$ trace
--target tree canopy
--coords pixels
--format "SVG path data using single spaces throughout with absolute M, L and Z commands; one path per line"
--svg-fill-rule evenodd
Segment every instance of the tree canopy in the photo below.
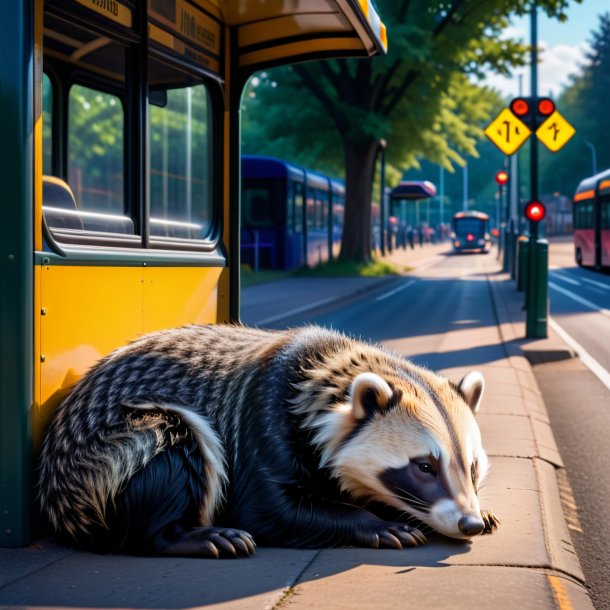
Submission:
M 398 176 L 407 166 L 416 166 L 421 156 L 452 170 L 468 156 L 476 156 L 476 144 L 481 135 L 481 124 L 488 116 L 496 98 L 473 83 L 472 77 L 482 77 L 487 69 L 508 74 L 513 67 L 524 63 L 527 48 L 519 42 L 499 37 L 511 14 L 528 12 L 530 4 L 524 0 L 380 0 L 377 5 L 390 34 L 388 55 L 362 60 L 324 60 L 271 71 L 259 76 L 246 93 L 244 119 L 244 151 L 251 153 L 283 155 L 320 169 L 344 169 L 346 184 L 345 225 L 340 256 L 357 260 L 367 260 L 370 256 L 370 211 L 372 178 L 380 140 L 386 140 L 390 175 Z M 542 9 L 561 19 L 569 0 L 538 0 Z
M 610 140 L 606 134 L 610 132 L 610 113 L 608 109 L 608 93 L 610 89 L 610 13 L 600 15 L 598 28 L 592 32 L 590 43 L 591 49 L 586 55 L 586 61 L 580 73 L 571 77 L 571 82 L 558 99 L 557 106 L 562 115 L 576 128 L 577 132 L 573 139 L 557 154 L 545 153 L 541 156 L 542 174 L 541 184 L 542 192 L 561 192 L 566 195 L 572 196 L 579 182 L 593 172 L 592 146 L 594 148 L 598 172 L 610 168 Z

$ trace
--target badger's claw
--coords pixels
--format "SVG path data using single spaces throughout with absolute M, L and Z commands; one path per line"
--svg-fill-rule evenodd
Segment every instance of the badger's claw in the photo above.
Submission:
M 231 558 L 246 557 L 254 554 L 256 546 L 250 534 L 245 531 L 231 528 L 209 527 L 198 527 L 190 531 L 181 533 L 169 540 L 160 540 L 155 549 L 157 554 L 169 556 L 203 557 L 212 558 Z
M 418 529 L 405 524 L 397 523 L 388 523 L 387 528 L 377 533 L 378 539 L 378 548 L 396 548 L 400 550 L 409 547 L 425 544 L 427 540 L 424 534 Z
M 484 522 L 485 526 L 482 534 L 491 534 L 496 529 L 497 529 L 501 522 L 497 516 L 492 512 L 494 511 L 481 511 L 481 516 Z

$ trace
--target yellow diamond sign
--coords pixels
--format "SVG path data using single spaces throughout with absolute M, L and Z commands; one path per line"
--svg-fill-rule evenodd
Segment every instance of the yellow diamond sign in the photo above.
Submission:
M 506 107 L 500 113 L 487 127 L 484 132 L 491 141 L 506 155 L 511 155 L 515 153 L 528 138 L 531 133 L 530 129 Z
M 551 152 L 556 152 L 562 148 L 575 133 L 575 129 L 558 111 L 554 111 L 540 126 L 536 132 L 538 138 Z

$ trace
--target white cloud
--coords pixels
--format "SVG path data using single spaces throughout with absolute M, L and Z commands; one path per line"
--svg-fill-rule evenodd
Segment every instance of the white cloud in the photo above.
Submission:
M 538 95 L 543 96 L 550 96 L 556 98 L 564 87 L 569 84 L 569 76 L 580 72 L 586 62 L 585 53 L 591 48 L 585 41 L 572 46 L 565 44 L 557 44 L 551 47 L 542 40 L 539 44 L 540 48 L 538 70 Z M 519 92 L 519 77 L 522 76 L 522 95 L 530 95 L 530 71 L 529 66 L 516 70 L 512 77 L 508 78 L 491 74 L 484 80 L 485 84 L 498 90 L 505 96 L 517 96 Z

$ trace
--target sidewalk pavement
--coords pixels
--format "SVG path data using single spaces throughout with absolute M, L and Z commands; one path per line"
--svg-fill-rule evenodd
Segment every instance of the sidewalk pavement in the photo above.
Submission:
M 531 358 L 572 356 L 556 337 L 536 342 L 524 341 L 522 297 L 506 274 L 501 273 L 494 254 L 482 257 L 499 324 L 465 331 L 449 331 L 445 337 L 448 350 L 504 343 L 506 357 L 478 367 L 487 379 L 487 389 L 479 421 L 492 465 L 490 476 L 481 496 L 503 521 L 498 532 L 463 543 L 433 536 L 427 545 L 403 551 L 346 548 L 317 550 L 259 549 L 255 558 L 227 561 L 174 558 L 144 558 L 92 555 L 43 542 L 26 549 L 0 549 L 0 608 L 47 607 L 92 607 L 171 608 L 202 607 L 219 609 L 306 608 L 401 608 L 436 609 L 475 608 L 482 610 L 567 608 L 593 609 L 562 509 L 560 495 L 570 495 L 543 401 L 524 351 L 529 350 Z M 314 292 L 299 278 L 273 288 L 277 298 L 265 313 L 267 318 L 288 318 L 309 299 L 319 308 L 328 306 L 331 295 L 343 301 L 352 297 L 355 290 L 371 290 L 390 280 L 379 279 L 357 284 L 338 279 Z M 433 264 L 430 256 L 442 256 L 442 246 L 436 251 L 420 252 L 417 261 L 401 250 L 389 256 L 394 262 L 421 265 Z M 257 301 L 254 287 L 243 292 L 245 320 Z M 442 372 L 456 379 L 467 370 L 458 366 Z M 282 293 L 288 301 L 298 289 L 301 296 L 287 306 L 282 303 Z

